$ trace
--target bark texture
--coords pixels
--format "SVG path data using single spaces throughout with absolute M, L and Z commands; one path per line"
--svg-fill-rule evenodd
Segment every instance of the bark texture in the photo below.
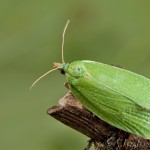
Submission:
M 95 150 L 150 150 L 150 140 L 147 140 L 132 134 L 130 134 L 114 127 L 103 121 L 88 110 L 70 93 L 67 93 L 63 98 L 59 100 L 59 106 L 54 106 L 48 109 L 47 113 L 59 121 L 72 128 L 84 134 L 90 138 L 91 139 L 85 149 L 86 150 L 90 149 L 92 143 L 94 144 L 95 148 Z

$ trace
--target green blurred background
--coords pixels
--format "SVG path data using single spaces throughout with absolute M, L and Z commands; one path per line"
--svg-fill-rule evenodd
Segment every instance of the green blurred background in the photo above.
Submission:
M 116 64 L 143 75 L 150 78 L 150 68 L 149 70 L 150 61 L 150 1 L 132 0 L 122 1 L 118 0 L 114 1 L 110 0 L 88 0 L 84 1 L 78 0 L 74 1 L 64 0 L 60 1 L 56 0 L 45 0 L 41 1 L 29 0 L 24 1 L 14 0 L 1 0 L 0 3 L 0 92 L 0 149 L 5 150 L 82 150 L 86 145 L 88 138 L 83 135 L 64 125 L 46 114 L 47 109 L 52 106 L 58 104 L 58 99 L 65 95 L 67 90 L 64 86 L 65 79 L 58 71 L 54 72 L 42 80 L 29 92 L 29 88 L 33 81 L 41 75 L 52 68 L 54 61 L 61 62 L 61 51 L 62 31 L 67 20 L 70 19 L 71 21 L 66 34 L 65 41 L 65 58 L 66 62 L 71 62 L 75 60 L 83 60 L 81 59 L 93 60 L 109 64 Z

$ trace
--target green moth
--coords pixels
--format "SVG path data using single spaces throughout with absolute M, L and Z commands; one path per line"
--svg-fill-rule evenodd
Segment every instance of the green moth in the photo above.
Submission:
M 64 62 L 63 55 L 64 36 L 69 20 L 66 25 L 63 33 L 62 52 L 62 63 L 54 63 L 54 69 L 49 71 L 34 82 L 32 86 L 39 80 L 49 73 L 55 70 L 59 70 L 64 75 L 69 86 L 70 90 L 73 94 L 83 105 L 97 116 L 106 122 L 118 128 L 133 134 L 137 135 L 146 139 L 150 139 L 150 79 L 147 78 L 127 70 L 113 66 L 97 62 L 87 60 L 75 61 L 69 64 Z

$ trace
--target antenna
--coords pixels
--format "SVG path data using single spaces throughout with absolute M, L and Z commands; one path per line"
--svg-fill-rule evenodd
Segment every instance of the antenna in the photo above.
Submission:
M 63 31 L 62 38 L 62 63 L 65 63 L 64 58 L 64 48 L 63 50 L 64 46 L 64 39 L 66 30 L 70 21 L 71 20 L 68 20 Z M 47 72 L 41 76 L 36 80 L 34 82 L 31 86 L 30 89 L 31 90 L 36 83 L 44 77 L 50 73 L 54 71 L 59 69 L 59 68 L 57 65 L 53 67 L 57 67 Z
M 63 31 L 62 40 L 62 63 L 65 63 L 64 58 L 64 39 L 66 31 L 67 28 L 70 21 L 71 20 L 68 20 Z
M 47 72 L 41 76 L 36 80 L 34 82 L 31 86 L 30 89 L 31 90 L 34 85 L 41 79 L 50 73 L 56 70 L 58 70 L 58 68 L 55 68 Z

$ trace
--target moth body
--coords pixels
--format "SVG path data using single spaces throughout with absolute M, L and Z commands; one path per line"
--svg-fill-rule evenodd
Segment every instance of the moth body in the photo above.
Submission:
M 64 75 L 66 79 L 69 84 L 69 87 L 74 96 L 88 109 L 100 118 L 106 122 L 118 128 L 131 133 L 135 134 L 148 139 L 150 138 L 150 84 L 150 80 L 142 76 L 127 70 L 113 66 L 108 65 L 92 61 L 88 61 L 84 60 L 85 61 L 76 61 L 70 64 L 59 64 L 59 68 Z

